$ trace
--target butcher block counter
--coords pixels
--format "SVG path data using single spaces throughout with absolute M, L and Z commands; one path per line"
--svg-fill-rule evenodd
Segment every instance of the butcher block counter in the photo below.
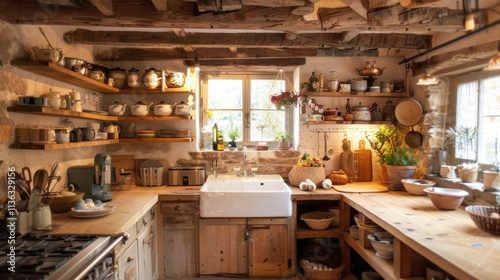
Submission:
M 327 190 L 320 188 L 313 192 L 303 191 L 292 186 L 292 201 L 311 200 L 337 200 L 342 201 L 341 209 L 342 213 L 341 229 L 344 233 L 343 237 L 351 247 L 356 241 L 350 237 L 347 229 L 352 221 L 349 215 L 359 212 L 393 234 L 397 240 L 409 248 L 408 254 L 417 253 L 428 262 L 433 263 L 457 278 L 464 279 L 496 279 L 500 272 L 500 237 L 479 230 L 462 207 L 454 211 L 444 211 L 436 209 L 427 196 L 412 196 L 405 192 L 341 192 L 333 189 Z M 53 224 L 61 226 L 49 233 L 56 234 L 93 234 L 112 235 L 124 232 L 131 227 L 150 209 L 160 201 L 199 201 L 199 186 L 197 187 L 134 187 L 130 190 L 113 192 L 113 200 L 107 203 L 115 206 L 115 212 L 105 217 L 88 219 L 74 218 L 69 213 L 53 214 Z M 412 265 L 404 260 L 409 258 L 395 258 L 393 262 L 372 257 L 376 262 L 369 264 L 378 270 L 384 270 L 387 278 L 398 279 L 407 277 L 397 277 L 394 273 L 403 275 L 405 268 L 409 270 Z M 347 184 L 349 188 L 365 188 L 369 191 L 373 188 L 379 188 L 380 184 L 375 182 Z M 350 214 L 345 214 L 345 208 L 350 208 Z

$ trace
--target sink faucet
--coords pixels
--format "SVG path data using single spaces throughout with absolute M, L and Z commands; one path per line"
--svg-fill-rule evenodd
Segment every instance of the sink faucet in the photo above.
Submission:
M 217 163 L 218 163 L 217 159 L 212 159 L 212 165 L 213 173 L 214 177 L 217 177 Z
M 247 148 L 245 145 L 243 148 L 243 176 L 245 177 L 249 176 L 248 175 L 246 164 L 246 159 L 247 157 L 246 152 Z

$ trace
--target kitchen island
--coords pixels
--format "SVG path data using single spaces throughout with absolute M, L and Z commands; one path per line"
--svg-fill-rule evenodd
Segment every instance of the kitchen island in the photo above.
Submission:
M 500 237 L 479 230 L 462 207 L 454 211 L 439 211 L 426 196 L 414 196 L 404 192 L 354 193 L 339 192 L 333 189 L 325 190 L 320 188 L 313 192 L 304 192 L 292 186 L 292 197 L 294 208 L 292 228 L 297 229 L 297 205 L 304 202 L 315 203 L 338 201 L 341 214 L 340 226 L 331 230 L 341 239 L 342 256 L 348 265 L 352 248 L 386 279 L 425 278 L 425 267 L 432 263 L 455 277 L 462 279 L 495 279 L 500 273 Z M 53 223 L 61 226 L 50 233 L 67 235 L 71 233 L 112 235 L 124 232 L 137 223 L 141 223 L 141 218 L 160 202 L 181 203 L 188 202 L 197 207 L 199 198 L 198 187 L 156 187 L 150 188 L 134 187 L 130 190 L 113 193 L 113 200 L 109 203 L 115 206 L 115 212 L 108 216 L 92 219 L 79 219 L 71 217 L 70 213 L 54 214 Z M 376 257 L 373 249 L 360 243 L 349 235 L 349 228 L 353 223 L 353 216 L 357 213 L 361 213 L 395 236 L 395 247 L 394 260 L 386 260 Z M 164 254 L 161 241 L 158 245 L 160 261 Z M 379 184 L 375 182 L 351 184 L 375 185 Z M 158 226 L 160 226 L 163 218 L 158 218 Z M 173 222 L 185 222 L 185 219 Z

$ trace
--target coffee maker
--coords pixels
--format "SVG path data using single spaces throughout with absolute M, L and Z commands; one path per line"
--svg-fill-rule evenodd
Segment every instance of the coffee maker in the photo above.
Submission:
M 109 201 L 112 199 L 112 195 L 110 191 L 112 180 L 111 155 L 100 153 L 94 157 L 94 166 L 75 166 L 68 168 L 68 184 L 73 184 L 76 191 L 80 191 L 85 193 L 84 198 L 90 198 L 94 200 Z

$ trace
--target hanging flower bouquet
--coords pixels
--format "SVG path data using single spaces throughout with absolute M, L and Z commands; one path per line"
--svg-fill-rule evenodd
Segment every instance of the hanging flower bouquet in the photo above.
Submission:
M 282 92 L 279 94 L 271 95 L 270 99 L 272 103 L 276 106 L 277 109 L 280 109 L 282 107 L 289 108 L 287 107 L 296 106 L 299 102 L 299 101 L 301 94 L 289 93 L 291 92 L 285 91 L 287 92 Z

